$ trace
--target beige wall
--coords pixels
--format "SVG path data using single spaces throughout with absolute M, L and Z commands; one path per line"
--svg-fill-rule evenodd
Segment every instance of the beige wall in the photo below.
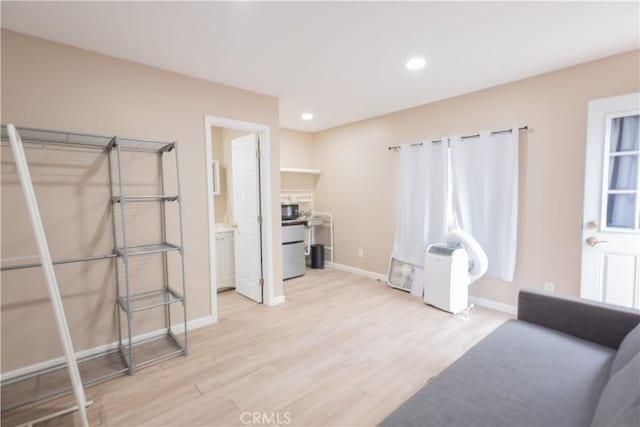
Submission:
M 315 162 L 313 156 L 313 134 L 311 133 L 281 128 L 280 132 L 281 150 L 280 155 L 281 167 L 286 168 L 314 168 Z
M 50 42 L 2 30 L 2 122 L 34 127 L 179 141 L 185 235 L 185 261 L 189 320 L 210 315 L 209 263 L 205 141 L 204 116 L 208 114 L 269 125 L 271 130 L 272 156 L 272 193 L 277 196 L 280 188 L 280 173 L 278 99 Z M 55 151 L 29 151 L 30 161 L 37 175 L 34 182 L 52 253 L 55 258 L 110 252 L 113 248 L 107 181 L 107 165 L 103 156 L 77 153 L 66 157 Z M 36 269 L 1 274 L 2 370 L 6 371 L 61 355 L 41 272 Z M 113 267 L 109 261 L 62 266 L 56 268 L 76 350 L 82 350 L 115 340 Z M 36 254 L 10 156 L 2 149 L 2 258 Z M 278 198 L 273 197 L 273 235 L 275 295 L 282 294 L 281 267 L 281 238 Z M 125 159 L 125 166 L 140 188 L 157 186 L 157 169 L 134 157 Z M 159 230 L 153 213 L 135 211 L 139 238 L 146 238 L 145 227 L 154 232 Z M 158 328 L 142 318 L 142 332 Z M 146 277 L 142 264 L 135 272 L 138 278 Z M 158 285 L 146 279 L 142 286 Z
M 281 129 L 280 134 L 281 150 L 280 154 L 281 158 L 281 167 L 311 169 L 316 168 L 315 164 L 313 148 L 313 134 L 311 133 L 286 129 Z M 281 188 L 285 190 L 313 190 L 317 182 L 317 175 L 296 173 L 283 173 L 281 176 Z
M 336 262 L 379 273 L 386 273 L 394 232 L 397 153 L 387 151 L 386 146 L 416 142 L 444 135 L 474 133 L 479 130 L 501 129 L 514 125 L 528 125 L 531 131 L 521 142 L 521 162 L 518 251 L 515 281 L 511 284 L 492 278 L 484 278 L 472 286 L 473 295 L 515 305 L 518 289 L 525 287 L 542 287 L 544 282 L 554 282 L 561 293 L 579 294 L 581 251 L 581 231 L 587 107 L 588 100 L 640 91 L 639 50 L 623 54 L 515 82 L 320 132 L 314 135 L 313 166 L 323 170 L 316 188 L 317 209 L 334 213 Z M 358 248 L 364 248 L 364 258 L 357 257 Z

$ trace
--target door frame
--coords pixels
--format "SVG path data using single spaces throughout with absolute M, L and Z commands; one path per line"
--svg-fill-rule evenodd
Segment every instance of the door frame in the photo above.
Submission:
M 274 305 L 284 302 L 284 297 L 274 297 L 274 273 L 273 234 L 272 225 L 273 213 L 271 202 L 273 197 L 271 188 L 272 176 L 271 158 L 272 150 L 270 138 L 270 127 L 264 124 L 235 120 L 217 116 L 204 115 L 205 143 L 205 155 L 207 190 L 207 201 L 209 236 L 209 250 L 211 309 L 211 314 L 217 322 L 218 317 L 217 302 L 216 254 L 215 239 L 215 225 L 213 188 L 212 145 L 212 138 L 211 131 L 212 127 L 220 127 L 256 133 L 259 137 L 260 145 L 260 202 L 262 218 L 261 237 L 261 246 L 263 262 L 262 267 L 264 284 L 263 291 L 263 305 Z

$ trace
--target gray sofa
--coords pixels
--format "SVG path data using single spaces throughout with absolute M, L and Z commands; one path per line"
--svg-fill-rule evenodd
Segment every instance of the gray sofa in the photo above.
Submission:
M 384 420 L 380 425 L 386 427 L 415 426 L 510 426 L 640 426 L 640 311 L 530 290 L 522 290 L 518 296 L 518 320 L 509 320 L 481 341 L 426 385 Z

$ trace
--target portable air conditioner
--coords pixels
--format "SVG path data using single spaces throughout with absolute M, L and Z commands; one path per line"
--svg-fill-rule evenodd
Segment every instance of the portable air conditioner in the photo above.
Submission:
M 465 312 L 469 308 L 468 295 L 468 288 L 471 283 L 481 277 L 486 272 L 488 265 L 486 254 L 472 236 L 460 230 L 453 230 L 447 236 L 447 243 L 432 244 L 428 247 L 425 255 L 424 272 L 424 302 L 435 307 L 454 314 Z

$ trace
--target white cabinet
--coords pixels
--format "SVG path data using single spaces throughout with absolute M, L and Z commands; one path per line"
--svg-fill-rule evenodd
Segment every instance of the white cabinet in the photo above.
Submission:
M 216 232 L 216 267 L 217 287 L 218 289 L 231 287 L 235 287 L 235 271 L 234 248 L 234 234 L 232 230 Z

